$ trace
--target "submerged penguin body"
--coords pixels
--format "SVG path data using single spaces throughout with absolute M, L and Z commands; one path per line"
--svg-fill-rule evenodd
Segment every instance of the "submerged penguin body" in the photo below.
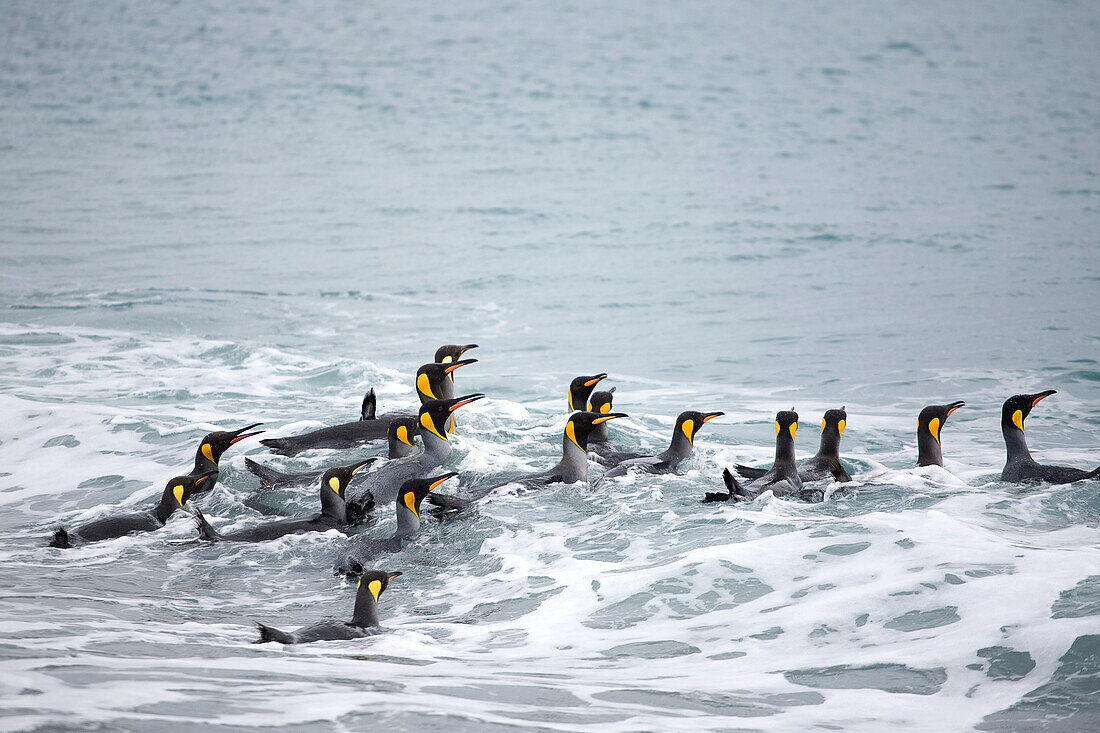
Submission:
M 840 440 L 846 425 L 846 412 L 844 407 L 825 411 L 822 422 L 821 443 L 817 454 L 799 464 L 798 473 L 800 480 L 805 483 L 828 479 L 832 479 L 838 482 L 847 482 L 852 480 L 840 460 L 839 453 Z M 737 463 L 736 468 L 738 474 L 749 480 L 759 479 L 767 473 L 767 469 L 749 467 Z
M 316 623 L 290 632 L 286 632 L 255 621 L 260 636 L 254 643 L 278 642 L 284 644 L 297 644 L 321 641 L 350 640 L 374 635 L 381 632 L 378 604 L 381 595 L 388 586 L 389 582 L 403 573 L 399 572 L 370 571 L 362 576 L 357 587 L 356 601 L 352 620 L 347 622 L 329 620 Z
M 672 439 L 668 449 L 655 456 L 641 457 L 624 460 L 606 472 L 600 480 L 625 475 L 630 471 L 658 474 L 674 472 L 684 460 L 691 455 L 695 438 L 702 425 L 714 418 L 725 414 L 721 412 L 701 413 L 696 411 L 684 411 L 678 416 L 674 426 Z
M 706 492 L 704 502 L 724 501 L 750 501 L 766 491 L 772 491 L 775 496 L 801 495 L 803 485 L 795 461 L 794 438 L 797 428 L 798 414 L 792 410 L 778 412 L 775 419 L 776 445 L 775 459 L 771 468 L 758 478 L 752 480 L 743 485 L 736 480 L 728 469 L 723 470 L 723 479 L 728 493 Z M 804 498 L 816 498 L 817 491 L 814 496 Z

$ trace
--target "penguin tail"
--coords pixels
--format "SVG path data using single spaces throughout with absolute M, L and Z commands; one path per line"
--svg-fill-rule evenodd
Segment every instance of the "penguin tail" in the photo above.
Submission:
M 59 526 L 55 531 L 49 545 L 50 547 L 65 548 L 69 548 L 72 546 L 68 532 L 64 528 Z
M 360 421 L 376 420 L 376 408 L 377 400 L 373 386 L 366 394 L 362 403 Z
M 245 464 L 248 470 L 260 479 L 261 485 L 261 489 L 268 489 L 280 483 L 285 483 L 287 479 L 287 475 L 263 465 L 249 458 L 245 458 Z
M 284 644 L 289 644 L 293 643 L 293 637 L 289 634 L 278 629 L 270 627 L 258 622 L 254 622 L 259 633 L 259 638 L 252 643 L 258 644 L 272 642 L 278 642 Z
M 299 451 L 298 447 L 289 439 L 281 438 L 260 439 L 261 444 L 272 449 L 274 451 L 289 456 L 296 455 Z
M 333 571 L 335 575 L 345 575 L 352 576 L 361 575 L 364 569 L 361 563 L 349 554 L 340 558 L 334 566 Z
M 213 528 L 208 522 L 203 514 L 197 507 L 193 507 L 193 515 L 200 538 L 209 541 L 218 541 L 222 539 L 220 535 Z
M 703 502 L 739 501 L 747 499 L 745 492 L 728 468 L 723 469 L 723 480 L 727 489 L 727 493 L 715 492 L 707 492 Z
M 742 464 L 736 464 L 737 473 L 744 478 L 751 480 L 759 478 L 766 474 L 767 470 L 762 468 L 757 468 L 746 466 Z

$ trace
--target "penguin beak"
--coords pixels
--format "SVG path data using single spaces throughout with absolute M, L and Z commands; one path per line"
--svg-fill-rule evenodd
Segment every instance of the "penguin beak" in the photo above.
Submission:
M 403 573 L 399 571 L 388 572 L 388 581 L 392 581 L 395 578 L 399 576 L 403 575 Z
M 457 361 L 452 364 L 448 366 L 443 370 L 445 374 L 450 374 L 462 366 L 475 363 L 479 360 L 475 359 L 467 359 L 465 360 Z
M 350 475 L 353 476 L 361 470 L 376 461 L 378 457 L 373 457 L 368 459 L 357 464 L 354 464 L 351 468 Z
M 609 414 L 601 415 L 596 418 L 592 419 L 592 425 L 597 425 L 616 418 L 628 417 L 628 414 L 624 413 L 607 413 Z
M 478 348 L 478 344 L 468 344 L 463 346 L 462 346 L 459 352 L 459 357 L 467 351 L 476 348 Z
M 460 475 L 456 472 L 450 472 L 439 477 L 430 484 L 428 488 L 429 492 L 434 490 L 440 485 L 451 478 Z
M 947 408 L 945 418 L 950 416 L 956 410 L 965 405 L 965 402 L 961 401 L 957 401 L 946 406 Z
M 1048 390 L 1031 396 L 1032 398 L 1031 407 L 1033 407 L 1039 403 L 1043 399 L 1057 393 L 1057 390 Z
M 587 387 L 592 387 L 594 386 L 603 379 L 605 379 L 608 375 L 605 373 L 602 373 L 595 375 L 589 379 L 583 385 Z
M 214 470 L 206 473 L 197 478 L 194 483 L 196 487 L 200 485 L 210 478 L 218 475 L 218 471 Z
M 726 413 L 718 411 L 720 412 L 706 413 L 703 415 L 702 422 L 705 423 L 714 418 L 720 416 L 722 416 Z
M 230 445 L 234 444 L 244 439 L 264 432 L 263 430 L 245 433 L 245 432 L 262 424 L 263 423 L 257 423 L 250 425 L 233 432 L 237 435 L 230 440 Z
M 458 399 L 455 403 L 448 407 L 448 411 L 453 413 L 453 412 L 461 407 L 485 397 L 485 395 L 481 393 L 478 393 L 470 395 Z

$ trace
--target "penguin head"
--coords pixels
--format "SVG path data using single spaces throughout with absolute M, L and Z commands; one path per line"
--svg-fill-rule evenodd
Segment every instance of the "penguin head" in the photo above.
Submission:
M 1047 390 L 1039 393 L 1016 395 L 1009 398 L 1004 402 L 1001 413 L 1001 424 L 1003 430 L 1017 429 L 1023 433 L 1023 423 L 1031 411 L 1039 402 L 1047 397 L 1057 393 L 1056 390 Z
M 433 477 L 412 479 L 406 481 L 401 485 L 398 495 L 397 502 L 406 507 L 418 518 L 420 505 L 423 499 L 432 491 L 451 478 L 460 475 L 456 472 L 450 472 Z
M 579 376 L 573 379 L 570 384 L 567 396 L 569 409 L 572 410 L 584 410 L 588 403 L 588 399 L 596 385 L 609 375 L 603 373 L 589 376 Z
M 418 418 L 400 418 L 392 421 L 388 430 L 388 440 L 390 444 L 399 443 L 411 447 L 417 447 L 414 438 L 420 434 L 420 428 Z
M 418 420 L 422 432 L 430 433 L 447 442 L 446 429 L 448 420 L 453 412 L 465 405 L 486 397 L 481 392 L 451 399 L 435 400 L 427 400 L 421 405 Z
M 834 434 L 838 438 L 842 437 L 846 424 L 846 412 L 845 407 L 838 409 L 830 409 L 825 412 L 822 421 L 821 430 L 823 434 Z
M 613 405 L 613 394 L 616 388 L 612 387 L 610 390 L 593 392 L 589 400 L 588 407 L 588 411 L 605 414 L 610 413 Z
M 716 417 L 724 415 L 724 412 L 717 412 L 703 413 L 695 411 L 684 411 L 677 418 L 674 430 L 674 438 L 682 434 L 687 439 L 688 443 L 693 445 L 694 438 L 704 423 Z
M 786 432 L 793 441 L 797 428 L 798 414 L 793 410 L 778 412 L 775 419 L 775 430 L 777 438 Z
M 444 380 L 449 378 L 453 380 L 453 372 L 463 366 L 477 362 L 477 359 L 467 359 L 443 363 L 431 363 L 423 365 L 418 369 L 415 383 L 418 396 L 422 401 L 428 399 L 439 399 L 442 393 L 441 384 Z
M 327 497 L 331 491 L 344 500 L 346 490 L 353 476 L 361 470 L 377 460 L 376 456 L 360 462 L 344 466 L 332 468 L 324 472 L 321 480 L 322 498 Z
M 378 601 L 380 596 L 386 589 L 390 581 L 403 574 L 399 571 L 388 571 L 370 570 L 361 575 L 357 587 L 360 591 L 365 588 L 370 592 L 376 602 Z
M 949 416 L 956 410 L 965 405 L 964 401 L 958 401 L 945 405 L 929 405 L 922 409 L 918 416 L 918 436 L 925 434 L 930 434 L 936 442 L 940 443 L 940 431 Z
M 210 433 L 205 436 L 199 446 L 198 454 L 217 466 L 221 457 L 228 448 L 234 444 L 249 437 L 262 433 L 263 431 L 246 432 L 262 424 L 256 423 L 234 431 L 219 431 Z
M 565 427 L 565 437 L 582 451 L 587 453 L 587 445 L 589 437 L 595 427 L 610 420 L 629 416 L 625 413 L 608 413 L 577 412 L 571 415 Z
M 478 347 L 478 344 L 457 345 L 450 344 L 439 347 L 435 353 L 434 362 L 442 364 L 449 364 L 459 359 L 467 351 Z
M 206 487 L 207 483 L 215 481 L 218 475 L 217 469 L 198 475 L 189 475 L 174 477 L 166 484 L 161 501 L 164 506 L 174 509 L 178 508 L 182 509 L 186 508 L 186 503 L 194 492 L 202 487 Z

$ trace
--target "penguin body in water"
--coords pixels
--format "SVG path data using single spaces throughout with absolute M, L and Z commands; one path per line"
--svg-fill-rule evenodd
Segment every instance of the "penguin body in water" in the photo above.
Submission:
M 196 451 L 194 465 L 190 475 L 197 477 L 214 472 L 213 478 L 205 481 L 193 492 L 191 496 L 197 496 L 207 493 L 216 484 L 220 458 L 233 445 L 245 439 L 259 434 L 264 431 L 245 432 L 262 424 L 257 422 L 234 431 L 216 431 L 205 435 Z
M 751 501 L 765 491 L 771 490 L 775 496 L 799 495 L 803 487 L 795 462 L 794 438 L 797 427 L 798 416 L 795 410 L 778 412 L 775 420 L 776 442 L 775 459 L 771 468 L 761 476 L 742 485 L 735 479 L 728 468 L 723 470 L 723 479 L 729 493 L 706 492 L 704 502 L 727 501 Z
M 334 566 L 334 573 L 357 575 L 362 573 L 365 567 L 381 555 L 399 552 L 407 543 L 418 535 L 421 523 L 420 508 L 422 501 L 430 492 L 449 479 L 458 475 L 453 471 L 433 477 L 410 479 L 403 483 L 395 500 L 397 525 L 394 535 L 385 539 L 373 538 L 361 535 L 355 538 L 347 551 L 343 553 Z
M 1007 453 L 1006 463 L 1001 474 L 1001 481 L 1016 483 L 1046 482 L 1053 484 L 1065 484 L 1087 479 L 1100 478 L 1100 467 L 1088 471 L 1072 467 L 1045 465 L 1040 464 L 1033 459 L 1028 449 L 1024 434 L 1023 424 L 1032 409 L 1042 400 L 1051 395 L 1056 394 L 1056 390 L 1049 390 L 1034 394 L 1016 395 L 1007 399 L 1003 405 L 1001 413 L 1001 427 Z
M 625 461 L 646 457 L 643 453 L 638 452 L 617 450 L 610 442 L 608 423 L 602 423 L 595 428 L 588 441 L 588 449 L 590 456 L 598 463 L 604 466 L 613 467 Z M 609 414 L 613 408 L 613 398 L 616 387 L 606 390 L 594 391 L 589 400 L 588 411 L 601 414 Z
M 194 515 L 201 539 L 212 541 L 239 542 L 256 542 L 272 540 L 290 534 L 325 531 L 332 529 L 346 530 L 349 524 L 346 506 L 345 493 L 352 476 L 376 459 L 372 458 L 361 462 L 328 470 L 322 475 L 320 493 L 321 512 L 313 517 L 285 519 L 228 533 L 218 533 L 207 521 L 200 510 L 194 508 Z
M 821 442 L 818 453 L 811 458 L 804 460 L 798 467 L 799 478 L 804 483 L 822 480 L 831 478 L 838 482 L 848 482 L 852 480 L 840 461 L 839 452 L 840 441 L 846 425 L 846 412 L 844 407 L 837 409 L 830 409 L 825 412 L 822 422 Z M 744 478 L 751 480 L 759 479 L 767 473 L 767 469 L 749 467 L 738 463 L 735 470 Z
M 570 417 L 563 432 L 562 459 L 551 469 L 534 473 L 522 474 L 503 481 L 492 481 L 489 486 L 479 488 L 466 497 L 458 497 L 434 492 L 429 495 L 428 500 L 438 508 L 435 513 L 440 516 L 456 512 L 483 498 L 496 489 L 504 486 L 513 485 L 535 488 L 555 483 L 570 484 L 588 480 L 587 440 L 593 428 L 609 420 L 628 416 L 624 413 L 601 414 L 586 412 L 575 412 Z
M 604 474 L 601 480 L 624 475 L 632 471 L 659 474 L 674 472 L 683 460 L 689 457 L 693 450 L 693 442 L 702 425 L 714 418 L 725 414 L 721 412 L 701 413 L 696 411 L 684 411 L 677 418 L 669 448 L 656 456 L 641 457 L 626 460 L 613 467 Z
M 414 413 L 397 413 L 381 416 L 376 414 L 373 388 L 364 400 L 360 420 L 319 429 L 301 435 L 260 440 L 262 444 L 281 454 L 293 456 L 303 451 L 313 449 L 348 449 L 386 437 L 391 423 L 396 419 L 416 417 Z M 427 400 L 436 399 L 445 394 L 453 394 L 453 373 L 463 366 L 476 363 L 476 359 L 457 360 L 446 364 L 433 363 L 422 365 L 417 371 L 414 382 L 417 394 L 422 404 Z
M 61 527 L 57 528 L 50 543 L 52 547 L 67 548 L 77 544 L 93 542 L 116 538 L 131 534 L 153 531 L 162 528 L 176 509 L 183 509 L 195 490 L 208 482 L 216 481 L 217 471 L 213 470 L 199 476 L 189 475 L 176 477 L 168 481 L 158 504 L 150 510 L 102 518 L 83 525 L 70 532 Z
M 336 640 L 347 640 L 371 636 L 382 632 L 378 612 L 378 603 L 381 595 L 392 580 L 403 573 L 395 571 L 382 571 L 372 570 L 362 575 L 358 583 L 356 600 L 352 620 L 347 622 L 332 620 L 323 621 L 288 633 L 255 621 L 260 636 L 254 643 L 278 642 L 284 644 L 296 644 Z
M 923 408 L 918 416 L 917 436 L 918 448 L 918 466 L 923 467 L 932 465 L 943 466 L 943 462 L 940 438 L 940 432 L 948 417 L 955 411 L 966 404 L 962 401 L 957 401 L 946 405 L 930 405 Z

